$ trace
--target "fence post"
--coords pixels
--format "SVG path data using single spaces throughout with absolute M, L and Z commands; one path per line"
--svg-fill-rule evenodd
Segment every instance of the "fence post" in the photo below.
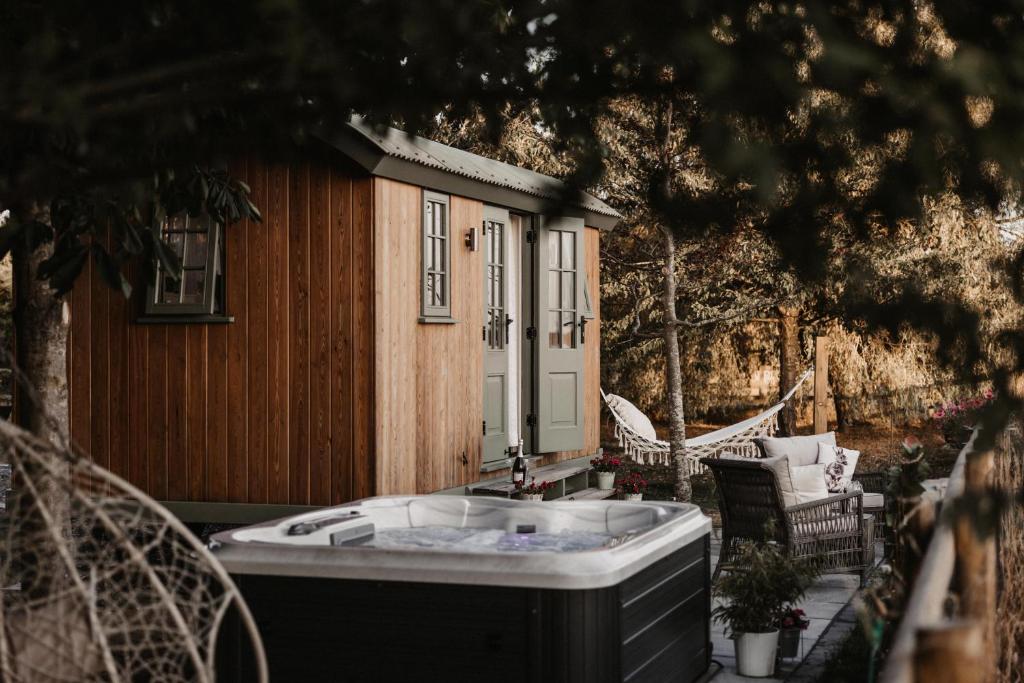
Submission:
M 813 430 L 816 435 L 828 432 L 828 337 L 816 336 L 815 342 L 814 390 L 813 417 Z
M 986 680 L 985 646 L 980 623 L 968 620 L 955 620 L 917 630 L 913 664 L 914 670 L 914 681 L 918 683 L 981 683 Z
M 984 660 L 986 675 L 991 672 L 995 655 L 996 569 L 996 547 L 994 531 L 984 538 L 980 536 L 969 511 L 961 511 L 956 521 L 955 530 L 957 565 L 961 596 L 961 613 L 966 618 L 975 620 L 980 624 L 988 652 Z M 964 495 L 975 499 L 990 494 L 994 472 L 994 451 L 988 450 L 980 453 L 969 452 L 965 460 L 964 477 L 965 486 Z M 973 513 L 978 514 L 985 507 L 971 506 Z

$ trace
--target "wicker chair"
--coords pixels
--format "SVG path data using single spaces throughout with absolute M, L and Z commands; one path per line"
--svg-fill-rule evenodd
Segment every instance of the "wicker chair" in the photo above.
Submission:
M 761 466 L 757 460 L 704 458 L 700 462 L 712 471 L 717 487 L 722 527 L 722 548 L 712 579 L 717 578 L 723 568 L 727 569 L 736 544 L 743 541 L 774 541 L 784 546 L 792 558 L 809 559 L 821 573 L 859 573 L 863 584 L 868 570 L 874 563 L 874 526 L 872 517 L 863 513 L 862 494 L 859 490 L 797 505 L 785 506 L 774 472 Z

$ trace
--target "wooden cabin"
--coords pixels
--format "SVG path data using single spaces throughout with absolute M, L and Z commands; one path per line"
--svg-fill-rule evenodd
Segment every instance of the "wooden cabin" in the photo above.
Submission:
M 591 195 L 567 193 L 561 181 L 391 129 L 380 133 L 355 120 L 297 161 L 273 165 L 249 158 L 232 170 L 248 184 L 264 220 L 219 227 L 197 217 L 165 225 L 167 240 L 179 251 L 185 270 L 180 282 L 158 274 L 153 282 L 137 282 L 132 302 L 106 287 L 95 269 L 84 273 L 73 292 L 69 359 L 71 428 L 74 441 L 94 459 L 192 521 L 240 521 L 292 511 L 283 506 L 323 506 L 374 495 L 436 492 L 507 474 L 507 449 L 520 441 L 543 465 L 599 452 L 600 360 L 599 233 L 616 225 L 619 214 Z

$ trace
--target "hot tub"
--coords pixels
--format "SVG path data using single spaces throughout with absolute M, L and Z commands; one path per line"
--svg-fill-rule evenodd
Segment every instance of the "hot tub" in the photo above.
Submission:
M 258 622 L 265 644 L 273 681 L 446 680 L 519 681 L 692 681 L 705 672 L 710 662 L 709 520 L 693 505 L 653 502 L 570 501 L 532 503 L 485 497 L 415 496 L 374 498 L 219 534 L 211 541 L 218 557 L 234 576 Z M 228 638 L 227 651 L 243 646 L 242 639 Z M 251 673 L 238 666 L 236 680 L 249 680 Z

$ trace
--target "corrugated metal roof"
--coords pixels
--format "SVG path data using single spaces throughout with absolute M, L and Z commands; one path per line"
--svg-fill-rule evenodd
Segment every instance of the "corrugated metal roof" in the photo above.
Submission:
M 521 192 L 548 200 L 561 201 L 567 185 L 559 179 L 468 152 L 421 137 L 409 135 L 395 128 L 387 128 L 382 133 L 356 117 L 348 124 L 380 150 L 383 154 L 444 171 L 481 182 Z M 621 219 L 621 215 L 601 200 L 587 193 L 579 193 L 571 202 L 587 211 Z

